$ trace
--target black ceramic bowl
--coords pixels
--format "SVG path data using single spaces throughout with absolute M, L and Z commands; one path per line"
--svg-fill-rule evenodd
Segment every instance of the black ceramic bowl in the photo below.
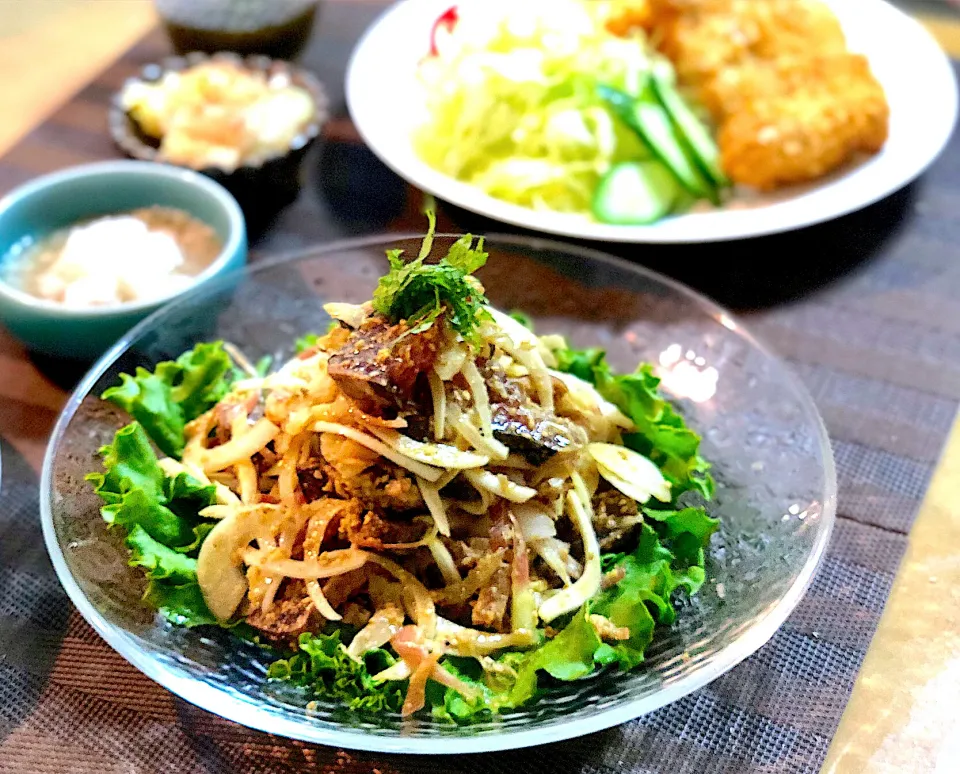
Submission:
M 237 63 L 248 69 L 265 72 L 269 76 L 284 73 L 288 75 L 292 84 L 306 90 L 312 98 L 315 108 L 312 119 L 293 140 L 285 153 L 242 165 L 230 170 L 212 166 L 195 169 L 219 182 L 237 199 L 247 217 L 257 219 L 271 214 L 295 199 L 300 191 L 300 170 L 304 157 L 319 135 L 327 116 L 328 99 L 321 83 L 310 73 L 287 62 L 258 55 L 243 57 L 223 51 L 212 55 L 196 52 L 187 55 L 167 58 L 159 63 L 147 65 L 138 75 L 128 79 L 112 99 L 109 115 L 110 132 L 117 146 L 130 157 L 145 161 L 166 162 L 160 151 L 160 140 L 145 133 L 123 105 L 123 93 L 134 81 L 152 83 L 160 80 L 167 72 L 184 70 L 207 61 Z
M 171 43 L 178 54 L 200 51 L 210 53 L 221 51 L 232 51 L 243 55 L 260 54 L 280 59 L 294 59 L 301 54 L 312 34 L 321 4 L 320 0 L 291 0 L 281 3 L 271 0 L 238 3 L 231 0 L 156 0 L 155 4 Z

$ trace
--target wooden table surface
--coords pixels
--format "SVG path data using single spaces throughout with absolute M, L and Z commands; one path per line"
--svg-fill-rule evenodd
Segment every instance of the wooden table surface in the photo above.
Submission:
M 960 758 L 953 726 L 960 717 L 960 557 L 960 507 L 960 424 L 955 426 L 910 537 L 910 548 L 901 566 L 893 592 L 824 767 L 825 772 L 960 772 Z M 143 0 L 0 0 L 0 71 L 6 76 L 0 83 L 0 155 L 8 149 L 157 23 L 151 3 Z M 49 432 L 67 394 L 53 380 L 43 375 L 19 344 L 0 330 L 0 399 L 0 432 L 38 469 Z M 960 57 L 960 23 L 948 17 L 923 19 L 950 53 Z M 360 2 L 364 0 L 330 0 L 334 2 Z

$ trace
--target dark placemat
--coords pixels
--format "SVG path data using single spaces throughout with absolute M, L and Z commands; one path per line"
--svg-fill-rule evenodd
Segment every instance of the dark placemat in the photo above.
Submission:
M 960 143 L 956 139 L 924 180 L 862 212 L 789 235 L 713 246 L 616 248 L 621 254 L 669 272 L 743 311 L 752 326 L 793 364 L 817 400 L 833 439 L 840 481 L 839 522 L 823 568 L 810 592 L 775 638 L 753 657 L 706 688 L 650 716 L 589 737 L 526 751 L 433 759 L 356 753 L 297 743 L 244 729 L 185 703 L 139 674 L 108 648 L 69 606 L 40 547 L 35 471 L 4 444 L 0 555 L 0 769 L 4 772 L 364 772 L 648 772 L 817 772 L 843 711 L 893 581 L 909 530 L 960 401 L 960 168 Z M 329 3 L 305 61 L 328 85 L 336 116 L 309 160 L 303 193 L 254 240 L 254 255 L 303 247 L 344 235 L 420 227 L 420 196 L 386 170 L 360 143 L 343 110 L 342 76 L 353 42 L 379 9 L 372 4 Z M 158 32 L 145 39 L 0 160 L 0 192 L 49 169 L 117 155 L 105 133 L 105 107 L 113 90 L 144 64 L 169 52 Z M 446 227 L 505 230 L 450 207 L 443 207 Z M 49 411 L 36 421 L 49 426 Z

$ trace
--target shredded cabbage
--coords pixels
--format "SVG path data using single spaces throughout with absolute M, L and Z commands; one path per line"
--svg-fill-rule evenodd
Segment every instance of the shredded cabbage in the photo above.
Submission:
M 435 55 L 424 60 L 420 72 L 430 117 L 413 138 L 418 154 L 434 168 L 480 188 L 491 195 L 530 208 L 589 214 L 592 196 L 601 177 L 615 162 L 648 158 L 648 152 L 634 134 L 613 116 L 597 93 L 597 83 L 605 83 L 635 94 L 652 65 L 650 50 L 640 34 L 622 39 L 605 28 L 610 3 L 572 0 L 527 0 L 507 5 L 509 12 L 496 13 L 493 2 L 460 8 L 460 21 Z

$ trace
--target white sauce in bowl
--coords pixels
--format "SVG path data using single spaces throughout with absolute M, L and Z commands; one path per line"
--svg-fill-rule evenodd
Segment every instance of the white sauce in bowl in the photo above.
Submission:
M 151 207 L 128 213 L 105 217 L 59 230 L 37 241 L 25 244 L 4 262 L 3 280 L 34 296 L 75 308 L 104 307 L 162 297 L 184 289 L 210 264 L 221 250 L 222 244 L 211 227 L 179 210 L 159 207 Z

